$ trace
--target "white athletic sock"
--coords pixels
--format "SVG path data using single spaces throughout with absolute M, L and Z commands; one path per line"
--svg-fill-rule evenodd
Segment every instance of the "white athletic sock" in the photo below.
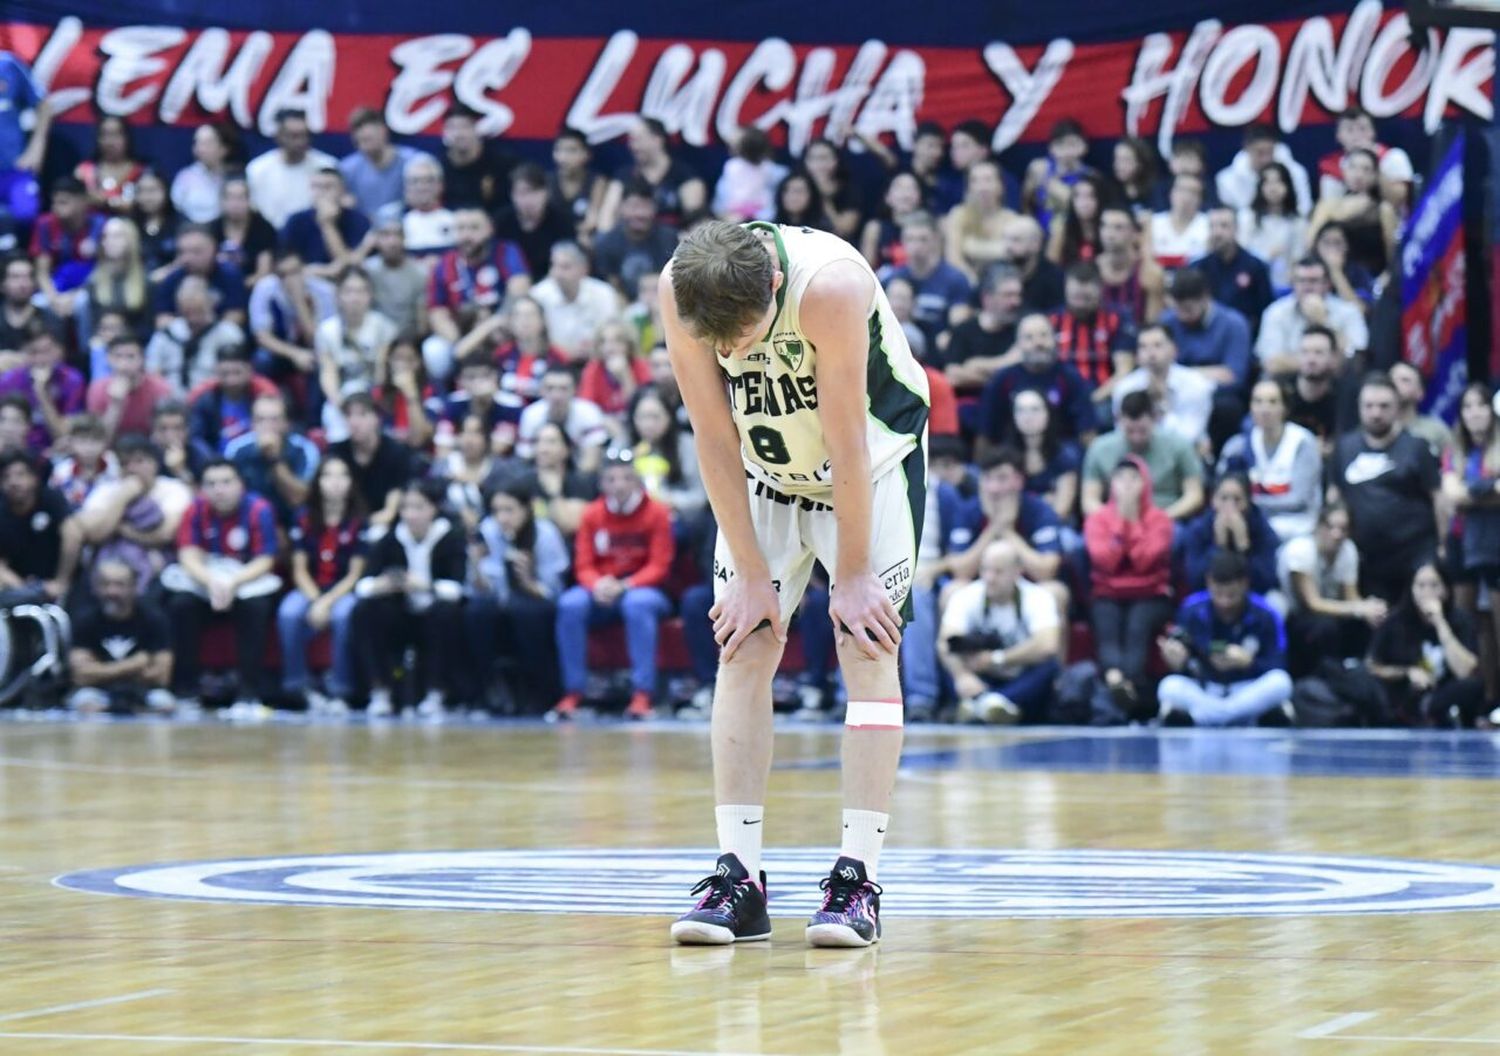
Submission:
M 844 809 L 843 814 L 843 828 L 840 855 L 861 861 L 865 866 L 867 878 L 873 882 L 876 878 L 878 863 L 889 821 L 889 814 L 864 810 Z
M 720 853 L 732 853 L 736 855 L 753 880 L 758 883 L 761 865 L 764 826 L 763 821 L 764 807 L 759 805 L 719 805 L 715 810 Z

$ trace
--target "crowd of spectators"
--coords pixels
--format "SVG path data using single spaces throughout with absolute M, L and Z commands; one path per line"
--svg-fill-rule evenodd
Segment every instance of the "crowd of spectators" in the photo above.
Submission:
M 136 156 L 126 122 L 102 118 L 89 161 L 0 209 L 0 234 L 10 240 L 0 299 L 0 602 L 49 599 L 74 613 L 72 703 L 82 709 L 192 711 L 211 704 L 248 720 L 278 708 L 438 717 L 458 707 L 566 716 L 617 687 L 628 717 L 707 711 L 716 662 L 707 616 L 713 531 L 688 420 L 661 339 L 657 282 L 682 233 L 708 217 L 826 228 L 858 245 L 878 275 L 932 384 L 929 508 L 901 660 L 910 717 L 975 721 L 1279 722 L 1374 693 L 1347 721 L 1485 725 L 1497 694 L 1492 588 L 1500 581 L 1500 437 L 1488 387 L 1471 385 L 1454 429 L 1420 415 L 1423 375 L 1402 361 L 1393 259 L 1416 192 L 1411 159 L 1381 144 L 1368 113 L 1343 113 L 1328 154 L 1303 165 L 1268 127 L 1251 127 L 1231 164 L 1214 174 L 1201 144 L 1180 139 L 1166 160 L 1140 139 L 1090 145 L 1076 122 L 1058 122 L 1043 156 L 1017 172 L 989 153 L 987 126 L 920 127 L 910 156 L 867 143 L 885 167 L 882 186 L 864 186 L 837 145 L 821 139 L 787 159 L 758 128 L 743 129 L 719 172 L 696 172 L 657 121 L 637 120 L 619 172 L 597 172 L 586 137 L 564 129 L 545 168 L 478 134 L 478 114 L 454 105 L 434 154 L 394 143 L 378 111 L 356 111 L 344 157 L 316 151 L 303 113 L 277 114 L 273 147 L 248 159 L 230 127 L 198 127 L 189 164 L 172 173 Z M 797 621 L 804 670 L 789 696 L 808 718 L 838 714 L 825 583 L 814 583 Z M 48 150 L 45 106 L 32 133 L 0 137 L 0 181 L 23 191 Z M 619 685 L 591 657 L 591 638 L 618 622 Z M 663 628 L 680 616 L 685 671 L 662 677 Z

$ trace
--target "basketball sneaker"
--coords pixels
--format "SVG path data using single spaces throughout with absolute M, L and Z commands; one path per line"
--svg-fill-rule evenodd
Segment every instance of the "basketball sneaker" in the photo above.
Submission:
M 765 888 L 765 872 L 761 872 L 757 885 L 736 855 L 726 852 L 719 857 L 715 871 L 695 885 L 691 893 L 702 896 L 695 908 L 675 921 L 671 928 L 672 938 L 678 943 L 692 945 L 725 945 L 737 942 L 760 941 L 771 937 L 771 926 L 767 912 Z
M 652 703 L 651 697 L 648 693 L 636 691 L 632 696 L 624 713 L 625 719 L 640 721 L 651 719 L 655 717 L 655 710 Z
M 574 719 L 582 700 L 582 694 L 576 693 L 569 693 L 560 700 L 544 717 L 545 721 L 552 723 L 570 721 Z
M 828 877 L 820 881 L 820 887 L 825 893 L 821 908 L 811 916 L 806 931 L 807 940 L 812 946 L 833 947 L 867 947 L 880 940 L 879 901 L 884 889 L 868 880 L 864 863 L 849 857 L 839 857 Z

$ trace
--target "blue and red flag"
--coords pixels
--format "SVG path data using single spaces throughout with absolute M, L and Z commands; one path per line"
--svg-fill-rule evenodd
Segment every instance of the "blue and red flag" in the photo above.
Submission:
M 1460 130 L 1413 213 L 1400 251 L 1405 359 L 1420 370 L 1427 384 L 1423 411 L 1453 422 L 1468 378 L 1467 311 L 1465 243 L 1463 219 L 1465 134 Z

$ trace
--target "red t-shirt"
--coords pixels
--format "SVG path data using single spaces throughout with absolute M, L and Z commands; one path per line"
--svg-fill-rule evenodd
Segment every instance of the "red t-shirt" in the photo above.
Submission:
M 126 395 L 122 413 L 116 430 L 119 435 L 134 433 L 146 435 L 151 432 L 153 412 L 158 402 L 170 398 L 172 394 L 171 386 L 158 375 L 147 374 L 142 377 L 138 385 Z M 87 390 L 85 403 L 87 411 L 103 418 L 110 404 L 108 389 L 111 378 L 100 378 L 90 383 Z

